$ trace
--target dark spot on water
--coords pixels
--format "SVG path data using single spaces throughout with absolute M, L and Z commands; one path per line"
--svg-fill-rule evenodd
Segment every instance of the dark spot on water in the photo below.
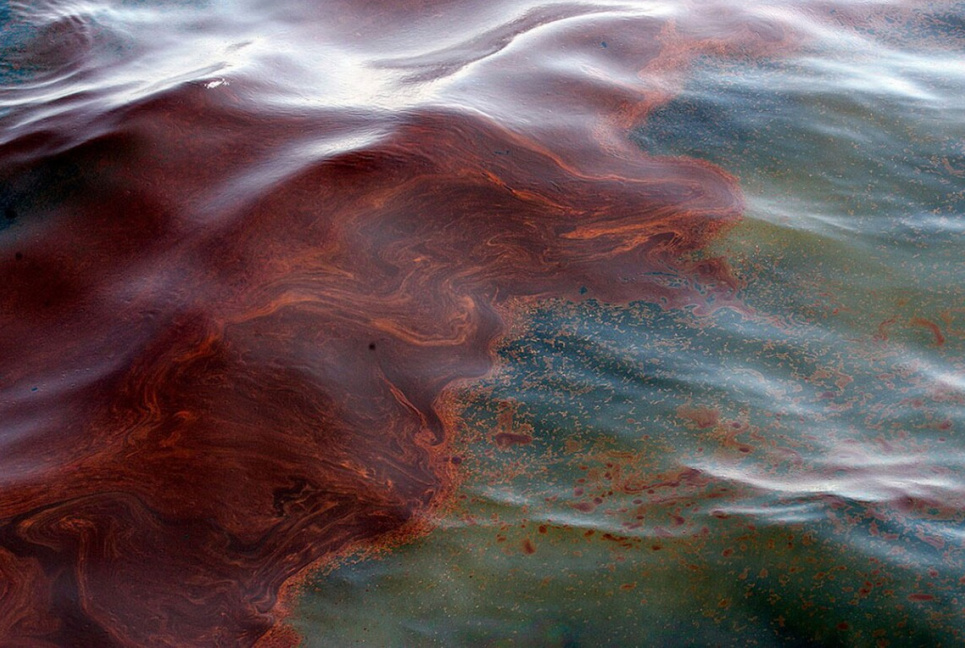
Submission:
M 504 149 L 502 150 L 495 150 L 492 152 L 496 155 L 508 155 L 511 153 L 510 149 Z
M 581 286 L 579 290 L 579 293 L 582 295 L 587 293 L 587 289 L 586 286 Z
M 957 13 L 937 13 L 925 19 L 923 29 L 924 33 L 933 37 L 942 37 L 961 38 L 965 33 L 965 14 Z
M 31 392 L 37 392 L 39 388 L 35 386 L 31 388 Z
M 504 449 L 514 445 L 526 445 L 532 442 L 533 439 L 531 435 L 506 432 L 501 432 L 494 435 L 493 439 L 497 446 Z
M 374 342 L 370 342 L 368 346 L 368 349 L 373 351 L 376 349 L 376 345 Z
M 20 252 L 16 252 L 15 255 L 15 260 L 18 261 L 22 260 L 23 258 L 23 254 Z
M 607 48 L 608 46 L 606 41 L 602 41 L 600 44 L 602 48 Z
M 12 221 L 16 220 L 17 216 L 17 212 L 13 206 L 7 206 L 4 210 L 4 216 L 7 221 Z
M 277 488 L 273 491 L 273 508 L 276 514 L 281 517 L 285 517 L 291 514 L 300 507 L 303 507 L 305 502 L 309 501 L 314 490 L 311 484 L 305 479 L 297 478 L 287 485 L 283 487 Z

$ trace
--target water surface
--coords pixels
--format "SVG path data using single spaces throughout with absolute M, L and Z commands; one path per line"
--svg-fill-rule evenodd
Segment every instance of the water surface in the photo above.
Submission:
M 103 2 L 1 5 L 0 256 L 0 463 L 0 634 L 7 643 L 37 645 L 957 645 L 962 641 L 963 403 L 962 209 L 965 205 L 964 6 L 956 2 L 637 3 L 511 3 Z

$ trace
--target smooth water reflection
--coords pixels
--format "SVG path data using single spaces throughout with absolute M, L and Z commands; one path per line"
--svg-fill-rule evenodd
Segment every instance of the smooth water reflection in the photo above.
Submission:
M 729 2 L 474 3 L 262 2 L 0 0 L 0 118 L 2 263 L 10 271 L 0 288 L 3 475 L 0 566 L 6 579 L 0 637 L 47 644 L 206 645 L 279 640 L 279 593 L 314 564 L 326 566 L 289 605 L 306 646 L 953 645 L 963 643 L 965 475 L 965 287 L 960 240 L 965 206 L 965 7 L 959 2 L 764 2 L 736 8 Z M 516 317 L 488 377 L 486 349 L 512 312 Z M 743 221 L 706 249 L 702 246 L 743 207 Z

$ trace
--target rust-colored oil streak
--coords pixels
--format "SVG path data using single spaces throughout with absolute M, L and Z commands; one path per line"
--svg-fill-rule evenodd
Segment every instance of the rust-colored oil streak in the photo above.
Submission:
M 575 130 L 570 138 L 533 136 L 469 109 L 423 107 L 394 114 L 331 110 L 276 114 L 252 107 L 240 82 L 214 89 L 191 83 L 103 115 L 94 135 L 72 144 L 63 133 L 37 131 L 0 150 L 10 226 L 0 242 L 0 370 L 4 452 L 0 460 L 0 642 L 8 646 L 249 645 L 278 623 L 281 592 L 305 570 L 345 550 L 419 528 L 416 521 L 446 493 L 456 463 L 446 454 L 453 416 L 438 404 L 447 384 L 483 375 L 491 368 L 490 350 L 514 305 L 541 297 L 656 300 L 672 306 L 701 300 L 695 286 L 729 282 L 723 263 L 680 261 L 737 218 L 742 205 L 733 179 L 706 163 L 613 150 L 624 119 L 640 119 L 644 111 L 630 105 L 606 128 Z M 683 43 L 675 41 L 664 68 L 682 64 Z M 614 106 L 645 99 L 645 88 L 636 95 L 623 88 Z M 634 32 L 608 31 L 612 49 Z M 642 63 L 658 69 L 656 53 Z

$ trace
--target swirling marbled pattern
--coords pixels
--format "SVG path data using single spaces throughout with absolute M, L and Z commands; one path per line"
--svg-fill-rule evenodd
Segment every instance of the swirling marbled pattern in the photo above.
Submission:
M 490 349 L 518 307 L 544 297 L 653 300 L 671 306 L 725 302 L 736 284 L 724 263 L 699 252 L 742 211 L 735 179 L 701 160 L 650 157 L 628 144 L 627 129 L 668 98 L 693 55 L 774 51 L 786 36 L 730 11 L 718 30 L 600 6 L 537 8 L 459 44 L 393 58 L 369 52 L 370 69 L 391 72 L 393 89 L 433 88 L 434 98 L 398 109 L 341 105 L 282 110 L 266 98 L 268 82 L 238 75 L 225 83 L 179 82 L 120 105 L 102 98 L 100 109 L 51 110 L 47 118 L 9 128 L 0 149 L 3 210 L 10 225 L 0 236 L 0 368 L 4 451 L 0 459 L 0 631 L 5 646 L 237 645 L 272 639 L 287 588 L 309 569 L 349 550 L 417 534 L 451 486 L 458 462 L 447 447 L 455 424 L 444 398 L 447 386 L 483 375 L 492 368 Z M 378 3 L 333 7 L 350 52 L 356 28 L 371 29 Z M 401 53 L 402 26 L 382 46 Z M 559 51 L 570 57 L 570 70 L 553 61 Z

